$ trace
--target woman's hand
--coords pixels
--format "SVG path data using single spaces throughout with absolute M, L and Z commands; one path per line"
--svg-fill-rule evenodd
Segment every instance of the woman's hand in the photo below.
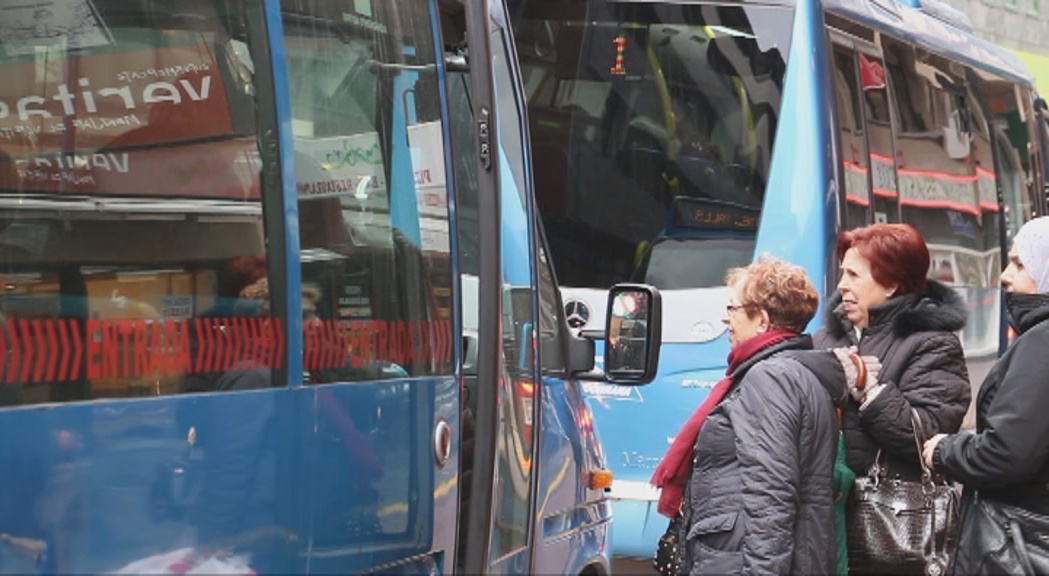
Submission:
M 922 453 L 923 459 L 925 464 L 929 469 L 933 469 L 933 456 L 938 445 L 948 434 L 937 434 L 925 442 Z
M 851 395 L 860 403 L 864 402 L 867 392 L 876 385 L 880 374 L 881 364 L 878 358 L 874 356 L 858 356 L 856 347 L 844 347 L 832 349 L 842 366 L 846 376 L 846 384 Z

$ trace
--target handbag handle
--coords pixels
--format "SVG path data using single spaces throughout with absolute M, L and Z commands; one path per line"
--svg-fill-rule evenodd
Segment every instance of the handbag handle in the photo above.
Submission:
M 922 452 L 924 445 L 927 440 L 919 413 L 916 409 L 912 408 L 911 413 L 912 427 L 913 427 L 919 463 L 922 471 L 922 483 L 931 485 L 935 483 L 937 479 L 942 477 L 926 465 L 922 456 Z
M 934 484 L 935 476 L 932 470 L 926 466 L 921 456 L 924 443 L 926 439 L 920 415 L 916 409 L 911 408 L 910 414 L 913 432 L 921 473 L 921 483 L 929 488 Z M 878 448 L 875 460 L 868 470 L 868 476 L 875 484 L 888 476 L 888 457 L 885 450 Z
M 922 484 L 932 483 L 933 479 L 933 472 L 925 463 L 922 457 L 922 452 L 926 437 L 920 416 L 916 409 L 912 407 L 910 411 L 911 420 L 917 451 L 919 463 L 922 473 Z
M 911 407 L 911 420 L 918 453 L 918 457 L 922 472 L 922 489 L 926 499 L 926 505 L 930 511 L 930 523 L 931 537 L 928 542 L 928 546 L 924 551 L 927 560 L 931 558 L 935 561 L 936 559 L 945 560 L 948 556 L 946 536 L 942 542 L 936 542 L 935 533 L 937 524 L 936 519 L 937 512 L 934 497 L 936 489 L 935 484 L 935 476 L 933 470 L 926 465 L 922 456 L 922 451 L 926 437 L 920 415 L 917 410 Z M 951 517 L 954 511 L 948 506 L 947 515 L 947 523 L 951 523 Z M 942 564 L 939 569 L 943 570 L 948 567 Z

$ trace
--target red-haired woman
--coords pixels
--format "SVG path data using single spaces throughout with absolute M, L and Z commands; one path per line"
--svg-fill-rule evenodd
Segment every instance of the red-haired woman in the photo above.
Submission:
M 904 224 L 878 224 L 842 233 L 836 249 L 842 265 L 838 293 L 829 300 L 825 324 L 813 338 L 816 347 L 841 349 L 855 347 L 860 355 L 877 357 L 882 363 L 879 380 L 861 389 L 851 388 L 852 399 L 844 413 L 843 424 L 847 464 L 856 473 L 865 476 L 880 449 L 886 454 L 889 476 L 909 480 L 921 479 L 921 468 L 911 420 L 911 408 L 918 412 L 926 438 L 959 430 L 970 403 L 971 392 L 962 346 L 955 333 L 966 324 L 967 310 L 960 296 L 946 285 L 927 278 L 931 259 L 923 237 L 915 228 Z

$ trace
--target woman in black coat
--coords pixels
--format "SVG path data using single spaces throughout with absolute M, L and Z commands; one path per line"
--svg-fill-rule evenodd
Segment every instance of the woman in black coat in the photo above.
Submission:
M 848 466 L 858 475 L 866 475 L 880 451 L 887 462 L 889 476 L 910 480 L 920 479 L 921 467 L 910 416 L 912 408 L 919 414 L 926 439 L 938 433 L 959 431 L 972 396 L 962 346 L 955 332 L 965 327 L 967 312 L 963 300 L 950 288 L 926 277 L 931 259 L 923 237 L 915 228 L 902 224 L 879 224 L 842 233 L 837 248 L 842 274 L 837 294 L 829 300 L 827 321 L 814 337 L 815 347 L 836 349 L 842 355 L 855 348 L 861 356 L 875 356 L 882 364 L 879 380 L 862 389 L 850 388 L 851 398 L 844 412 L 842 425 Z
M 1011 324 L 1018 336 L 984 379 L 977 400 L 977 432 L 935 436 L 926 443 L 923 451 L 926 463 L 936 471 L 964 484 L 962 531 L 953 571 L 959 574 L 1031 571 L 1042 574 L 1048 571 L 1049 529 L 1049 216 L 1025 223 L 1015 238 L 1001 282 L 1006 291 L 1005 302 Z M 997 527 L 1010 516 L 1028 519 L 1018 522 L 1032 565 L 1025 567 L 1018 557 L 1013 535 Z M 994 519 L 982 513 L 981 506 L 991 506 L 1003 515 Z

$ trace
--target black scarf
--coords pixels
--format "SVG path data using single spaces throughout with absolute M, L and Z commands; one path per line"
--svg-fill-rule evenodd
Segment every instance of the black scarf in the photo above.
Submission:
M 1049 294 L 1030 294 L 1010 292 L 1005 293 L 1005 304 L 1011 326 L 1018 334 L 1022 334 L 1035 325 L 1049 318 Z

